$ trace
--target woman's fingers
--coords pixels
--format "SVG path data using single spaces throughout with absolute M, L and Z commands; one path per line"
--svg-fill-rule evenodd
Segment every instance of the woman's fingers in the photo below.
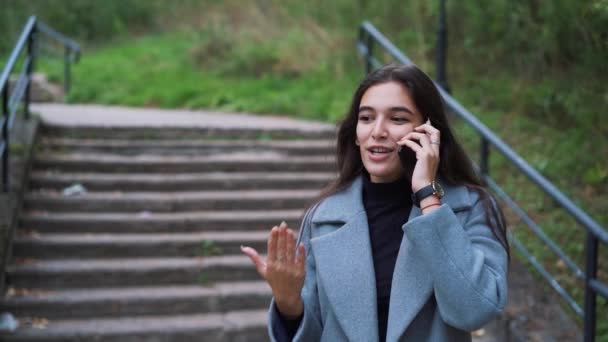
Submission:
M 286 234 L 287 235 L 286 242 L 286 260 L 288 264 L 293 264 L 295 259 L 295 236 L 294 232 L 290 229 L 287 229 Z
M 404 140 L 399 141 L 398 144 L 403 146 L 404 145 L 408 148 L 409 148 L 416 153 L 421 149 L 422 149 L 422 146 L 419 144 L 411 140 L 404 139 Z
M 414 148 L 417 147 L 421 147 L 427 149 L 427 151 L 432 151 L 431 155 L 439 155 L 439 142 L 430 137 L 424 133 L 414 132 L 410 132 L 399 141 L 398 144 L 405 144 L 406 141 L 414 141 L 414 140 L 419 142 L 418 146 L 413 146 L 415 145 L 408 144 L 408 146 L 412 146 L 412 150 L 419 153 L 420 148 Z
M 418 141 L 422 147 L 430 147 L 430 139 L 428 135 L 424 133 L 412 132 L 405 136 L 410 138 L 408 139 L 414 139 Z
M 410 147 L 414 152 L 419 152 L 423 148 L 429 148 L 430 142 L 426 134 L 422 133 L 414 132 L 410 132 L 401 139 L 397 144 L 402 145 L 406 145 Z
M 257 251 L 254 249 L 250 247 L 245 246 L 241 246 L 241 251 L 249 257 L 254 264 L 258 272 L 262 278 L 266 279 L 266 264 L 259 255 Z
M 432 126 L 429 120 L 424 124 L 419 126 L 414 129 L 416 132 L 420 132 L 425 134 L 428 136 L 430 144 L 431 144 L 434 149 L 439 147 L 440 141 L 440 131 L 436 128 Z
M 277 247 L 276 250 L 276 262 L 281 263 L 285 262 L 286 252 L 286 245 L 285 247 L 286 239 L 286 229 L 282 224 L 278 229 Z
M 259 274 L 269 285 L 272 290 L 273 296 L 277 301 L 278 306 L 282 298 L 284 303 L 294 303 L 293 299 L 299 297 L 303 287 L 305 275 L 305 251 L 303 243 L 298 246 L 298 253 L 296 254 L 295 239 L 296 235 L 284 222 L 278 227 L 273 227 L 268 240 L 268 260 L 265 262 L 255 249 L 245 246 L 241 246 L 242 252 L 248 256 L 254 264 Z
M 298 253 L 296 257 L 296 264 L 299 269 L 299 270 L 303 272 L 305 270 L 305 266 L 306 254 L 305 248 L 303 243 L 299 243 L 301 244 L 298 247 Z
M 414 130 L 420 132 L 424 131 L 431 135 L 436 134 L 438 134 L 440 131 L 431 124 L 430 120 L 428 120 L 423 124 L 414 128 Z
M 278 226 L 277 228 L 276 226 L 272 228 L 267 244 L 267 262 L 270 263 L 274 263 L 276 260 L 277 249 L 278 231 Z

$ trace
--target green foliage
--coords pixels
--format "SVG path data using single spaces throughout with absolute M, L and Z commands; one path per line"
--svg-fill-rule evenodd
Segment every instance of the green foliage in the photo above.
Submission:
M 298 114 L 307 118 L 324 119 L 336 119 L 341 117 L 349 100 L 350 92 L 360 74 L 356 71 L 336 78 L 336 72 L 328 65 L 313 65 L 305 66 L 295 61 L 291 64 L 283 59 L 280 64 L 269 63 L 261 68 L 260 60 L 270 61 L 276 46 L 268 43 L 269 47 L 259 50 L 253 57 L 249 53 L 255 45 L 245 45 L 232 52 L 233 59 L 225 56 L 206 59 L 198 53 L 197 41 L 205 45 L 214 36 L 203 30 L 202 32 L 176 32 L 124 42 L 116 42 L 111 46 L 87 55 L 73 70 L 73 79 L 76 85 L 68 97 L 68 101 L 143 106 L 202 108 L 216 108 L 227 111 L 245 111 L 263 113 L 279 113 Z M 51 78 L 62 79 L 62 66 L 61 61 L 42 59 L 38 67 L 51 73 Z M 247 61 L 250 56 L 256 63 Z M 334 82 L 326 81 L 333 78 Z
M 202 272 L 198 275 L 197 281 L 199 285 L 203 286 L 208 287 L 213 285 L 207 274 L 208 273 Z
M 3 0 L 2 6 L 3 10 L 0 14 L 0 31 L 8 33 L 0 36 L 0 51 L 12 48 L 27 19 L 31 15 L 35 15 L 56 30 L 81 41 L 91 42 L 106 41 L 118 35 L 141 31 L 148 31 L 155 28 L 155 16 L 162 2 L 158 0 L 113 0 L 109 1 L 79 0 L 66 1 L 62 0 L 35 0 L 31 1 L 9 0 Z
M 199 255 L 200 256 L 209 256 L 220 255 L 222 252 L 221 247 L 217 246 L 215 242 L 210 240 L 203 240 L 200 246 Z

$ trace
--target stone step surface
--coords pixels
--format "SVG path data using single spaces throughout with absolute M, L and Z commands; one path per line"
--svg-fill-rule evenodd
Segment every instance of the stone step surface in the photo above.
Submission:
M 322 135 L 335 136 L 335 125 L 320 122 L 308 121 L 270 114 L 258 115 L 243 113 L 235 113 L 204 110 L 198 111 L 179 109 L 166 110 L 155 108 L 139 108 L 119 106 L 107 106 L 88 104 L 84 105 L 72 104 L 68 105 L 43 103 L 32 105 L 32 110 L 39 113 L 45 124 L 45 128 L 50 129 L 54 128 L 61 131 L 61 136 L 68 136 L 67 132 L 72 131 L 89 137 L 88 133 L 106 133 L 113 137 L 119 135 L 123 131 L 133 131 L 137 133 L 150 131 L 154 133 L 177 132 L 183 135 L 172 135 L 183 137 L 185 132 L 190 131 L 197 133 L 218 131 L 224 133 L 258 132 L 275 132 L 281 135 L 292 136 L 296 133 L 307 136 Z
M 212 128 L 196 127 L 192 128 L 182 127 L 178 128 L 170 127 L 160 129 L 155 127 L 131 127 L 109 126 L 102 127 L 86 126 L 72 127 L 46 124 L 43 128 L 43 135 L 50 137 L 58 137 L 84 139 L 124 139 L 147 140 L 169 140 L 178 138 L 183 139 L 197 139 L 218 140 L 231 139 L 254 140 L 265 140 L 269 139 L 278 140 L 302 140 L 307 139 L 314 140 L 335 138 L 334 129 L 330 127 L 320 131 L 313 129 L 306 130 L 296 129 L 267 129 L 245 128 L 233 128 L 225 127 Z
M 7 276 L 11 281 L 11 285 L 18 288 L 62 289 L 91 287 L 111 287 L 177 285 L 210 285 L 215 282 L 256 280 L 260 277 L 248 258 L 242 254 L 201 257 L 148 258 L 78 259 L 62 259 L 50 260 L 28 259 L 16 259 L 14 264 L 7 266 Z
M 215 231 L 268 230 L 284 221 L 291 227 L 297 227 L 303 212 L 300 208 L 292 210 L 257 210 L 243 211 L 239 210 L 162 213 L 144 211 L 128 213 L 96 213 L 64 212 L 58 213 L 37 211 L 24 212 L 21 218 L 21 226 L 27 230 L 34 230 L 46 233 L 56 232 L 107 233 L 156 233 L 160 232 L 169 233 Z
M 13 313 L 18 316 L 44 317 L 51 320 L 66 319 L 73 317 L 86 318 L 142 316 L 177 315 L 235 311 L 245 308 L 257 308 L 261 310 L 266 309 L 270 303 L 271 293 L 269 286 L 263 281 L 236 281 L 215 283 L 209 286 L 175 285 L 152 287 L 130 287 L 94 288 L 59 290 L 19 288 L 10 288 L 8 297 L 3 304 L 3 309 Z
M 256 153 L 262 151 L 273 151 L 293 155 L 332 155 L 336 145 L 333 140 L 201 140 L 188 140 L 182 139 L 168 140 L 100 139 L 49 138 L 41 140 L 45 151 L 87 152 L 102 153 L 113 153 L 121 155 L 154 154 L 164 155 L 168 154 L 187 155 L 209 155 L 240 152 Z
M 94 212 L 138 212 L 142 211 L 159 212 L 200 211 L 228 210 L 236 208 L 243 210 L 253 210 L 261 208 L 274 210 L 281 209 L 301 209 L 311 202 L 313 198 L 319 194 L 319 190 L 307 190 L 289 189 L 282 190 L 207 191 L 201 192 L 192 191 L 172 192 L 90 192 L 74 196 L 66 196 L 57 191 L 37 191 L 26 194 L 24 206 L 27 210 L 56 212 L 65 211 Z
M 69 153 L 38 155 L 33 159 L 33 167 L 37 168 L 73 172 L 85 172 L 93 170 L 97 172 L 119 173 L 124 172 L 151 173 L 164 172 L 184 173 L 193 172 L 253 172 L 283 172 L 287 171 L 308 172 L 330 172 L 334 167 L 334 162 L 330 156 L 287 156 L 283 154 L 269 151 L 253 153 L 241 152 L 210 156 L 168 156 L 152 155 L 122 156 L 111 154 L 77 153 Z
M 33 162 L 29 188 L 13 245 L 11 262 L 7 270 L 9 290 L 0 303 L 0 308 L 16 315 L 22 324 L 15 333 L 0 335 L 2 341 L 267 341 L 266 317 L 272 291 L 240 249 L 241 244 L 250 246 L 265 254 L 269 230 L 284 221 L 297 230 L 303 211 L 334 177 L 334 129 L 326 125 L 303 123 L 273 126 L 272 121 L 218 115 L 192 125 L 188 122 L 173 127 L 155 126 L 164 118 L 145 116 L 153 124 L 144 127 L 89 124 L 97 119 L 72 113 L 69 119 L 55 124 L 45 124 Z M 76 195 L 66 195 L 64 189 L 79 184 L 86 190 Z M 183 119 L 178 115 L 167 120 L 178 122 Z
M 19 317 L 23 324 L 14 334 L 0 334 L 0 340 L 7 342 L 46 341 L 59 342 L 93 341 L 100 342 L 175 342 L 214 341 L 231 342 L 262 341 L 268 340 L 266 310 L 240 310 L 236 311 L 203 314 L 132 317 L 79 319 L 63 320 L 50 320 L 42 322 L 31 318 Z
M 33 170 L 30 177 L 30 189 L 51 189 L 60 190 L 75 184 L 81 184 L 87 189 L 93 191 L 199 191 L 222 190 L 241 190 L 264 189 L 268 190 L 291 189 L 322 189 L 332 178 L 334 174 L 325 172 L 233 172 L 229 173 L 221 172 L 193 173 L 116 173 L 88 172 L 83 173 L 63 172 L 52 170 Z
M 77 258 L 82 259 L 108 258 L 161 257 L 201 257 L 228 254 L 234 255 L 239 254 L 241 245 L 253 247 L 261 253 L 266 251 L 269 231 L 254 231 L 250 230 L 229 232 L 177 233 L 151 234 L 118 234 L 88 233 L 84 234 L 48 233 L 41 234 L 35 231 L 26 232 L 22 230 L 14 240 L 13 249 L 13 255 L 17 258 L 31 258 L 44 260 Z

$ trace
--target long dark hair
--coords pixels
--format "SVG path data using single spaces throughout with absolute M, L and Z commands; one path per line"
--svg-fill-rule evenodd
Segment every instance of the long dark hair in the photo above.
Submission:
M 361 99 L 366 91 L 371 87 L 378 84 L 389 82 L 398 82 L 407 88 L 418 110 L 423 116 L 423 122 L 429 119 L 434 127 L 441 131 L 440 160 L 438 170 L 439 176 L 450 185 L 464 185 L 478 193 L 483 204 L 487 222 L 495 236 L 503 246 L 510 258 L 509 245 L 506 235 L 506 221 L 504 215 L 497 202 L 487 189 L 475 171 L 471 161 L 454 136 L 446 117 L 441 96 L 430 78 L 415 65 L 400 65 L 390 64 L 376 70 L 367 75 L 354 93 L 349 109 L 344 118 L 338 125 L 338 132 L 336 152 L 336 157 L 338 175 L 336 179 L 327 186 L 315 200 L 317 202 L 348 187 L 364 170 L 359 148 L 355 143 L 359 109 Z

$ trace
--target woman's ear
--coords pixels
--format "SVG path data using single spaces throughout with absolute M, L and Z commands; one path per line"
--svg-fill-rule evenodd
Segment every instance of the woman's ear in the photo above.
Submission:
M 355 143 L 358 147 L 359 146 L 359 142 L 357 138 L 355 141 Z

